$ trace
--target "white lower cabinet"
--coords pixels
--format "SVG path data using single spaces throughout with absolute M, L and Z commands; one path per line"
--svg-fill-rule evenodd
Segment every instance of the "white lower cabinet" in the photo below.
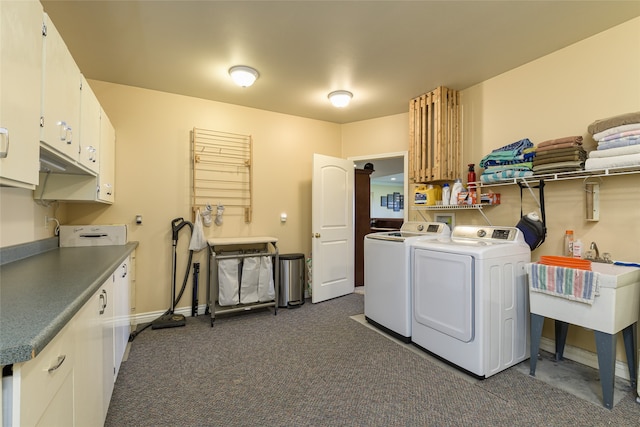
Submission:
M 77 355 L 74 379 L 74 385 L 77 392 L 75 398 L 75 426 L 101 426 L 104 422 L 113 386 L 113 304 L 113 281 L 110 277 L 100 289 L 77 314 L 74 318 L 76 337 L 76 351 Z
M 130 302 L 129 298 L 130 294 L 130 274 L 131 256 L 119 266 L 114 275 L 115 276 L 113 293 L 114 297 L 114 328 L 113 332 L 114 338 L 114 376 L 117 377 L 127 346 L 130 334 Z
M 37 357 L 29 361 L 13 365 L 13 376 L 11 380 L 11 421 L 9 425 L 24 427 L 36 426 L 57 427 L 67 427 L 71 426 L 88 427 L 104 425 L 115 381 L 128 341 L 130 325 L 130 311 L 129 294 L 131 257 L 128 257 L 89 300 L 42 351 Z
M 14 404 L 12 425 L 17 426 L 65 426 L 73 425 L 74 391 L 74 375 L 75 353 L 73 324 L 67 324 L 36 358 L 28 362 L 14 365 L 13 372 L 13 402 L 22 402 L 17 408 Z

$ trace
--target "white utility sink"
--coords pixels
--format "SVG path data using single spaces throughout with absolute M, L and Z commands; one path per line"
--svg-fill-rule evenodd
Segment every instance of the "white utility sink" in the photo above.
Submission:
M 615 334 L 630 325 L 637 322 L 640 309 L 640 268 L 622 266 L 594 262 L 591 266 L 593 272 L 599 273 L 599 293 L 595 298 L 592 305 L 530 290 L 530 313 L 539 315 L 610 334 Z

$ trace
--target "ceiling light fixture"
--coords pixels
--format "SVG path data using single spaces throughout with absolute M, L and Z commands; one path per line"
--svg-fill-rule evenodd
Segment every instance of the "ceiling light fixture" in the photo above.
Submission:
M 334 91 L 329 94 L 328 97 L 331 102 L 334 106 L 338 108 L 342 108 L 347 107 L 349 103 L 353 96 L 351 92 L 343 90 L 337 90 L 339 91 Z
M 235 83 L 239 86 L 244 87 L 248 87 L 252 85 L 256 80 L 259 76 L 258 71 L 250 67 L 246 66 L 234 66 L 229 69 L 229 74 Z

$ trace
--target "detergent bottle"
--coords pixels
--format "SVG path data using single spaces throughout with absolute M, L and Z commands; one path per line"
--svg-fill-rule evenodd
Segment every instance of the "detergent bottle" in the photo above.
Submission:
M 426 193 L 426 204 L 427 206 L 431 206 L 436 204 L 437 196 L 437 191 L 434 185 L 430 184 L 427 186 Z
M 450 205 L 451 189 L 448 183 L 444 183 L 442 189 L 442 204 L 445 205 Z
M 463 191 L 463 188 L 462 183 L 460 178 L 457 178 L 455 181 L 451 190 L 450 204 L 453 205 L 457 205 L 458 203 L 458 194 Z
M 427 187 L 424 185 L 420 185 L 415 188 L 414 193 L 414 204 L 417 205 L 426 205 L 427 203 Z

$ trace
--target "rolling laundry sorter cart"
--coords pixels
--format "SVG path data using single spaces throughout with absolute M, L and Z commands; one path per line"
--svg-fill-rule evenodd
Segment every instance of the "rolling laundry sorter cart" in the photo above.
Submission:
M 248 311 L 260 308 L 274 307 L 274 315 L 277 314 L 278 289 L 279 277 L 279 253 L 277 245 L 278 238 L 263 236 L 258 237 L 244 237 L 214 238 L 208 240 L 209 258 L 209 266 L 206 314 L 210 314 L 212 328 L 217 314 Z

